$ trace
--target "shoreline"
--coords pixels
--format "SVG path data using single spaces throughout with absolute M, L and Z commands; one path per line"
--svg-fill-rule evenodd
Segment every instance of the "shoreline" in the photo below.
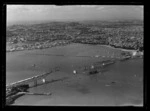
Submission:
M 114 49 L 118 49 L 122 51 L 133 52 L 137 51 L 138 50 L 128 49 L 120 48 L 116 48 L 112 46 L 108 45 L 101 45 L 104 46 Z
M 139 65 L 137 66 L 137 61 L 129 63 L 124 63 L 116 61 L 116 64 L 112 65 L 113 66 L 108 66 L 109 60 L 105 59 L 105 60 L 97 58 L 92 58 L 88 59 L 84 58 L 79 59 L 77 58 L 58 58 L 56 57 L 52 58 L 40 56 L 38 59 L 33 56 L 28 58 L 24 58 L 24 56 L 16 57 L 14 52 L 15 58 L 10 58 L 14 60 L 7 63 L 11 66 L 13 65 L 13 61 L 18 60 L 18 63 L 16 62 L 16 74 L 14 77 L 19 79 L 24 73 L 19 72 L 20 69 L 30 69 L 25 65 L 32 64 L 37 64 L 38 68 L 46 72 L 50 69 L 58 66 L 61 70 L 55 73 L 50 76 L 48 76 L 46 84 L 42 84 L 37 87 L 33 87 L 28 90 L 31 95 L 25 95 L 18 97 L 12 105 L 24 104 L 22 105 L 31 104 L 50 105 L 54 104 L 58 105 L 62 103 L 66 103 L 66 104 L 70 102 L 74 104 L 78 103 L 85 104 L 105 104 L 107 105 L 112 104 L 114 105 L 119 102 L 121 96 L 122 103 L 125 103 L 124 98 L 124 94 L 122 93 L 127 93 L 126 98 L 133 96 L 129 101 L 136 102 L 142 101 L 142 99 L 135 99 L 140 97 L 135 95 L 141 95 L 141 89 L 137 90 L 137 89 L 134 85 L 142 87 L 141 84 L 142 82 L 139 81 L 140 77 L 142 76 L 141 71 L 137 71 L 136 67 L 142 67 Z M 64 54 L 64 51 L 68 51 L 70 56 L 75 54 L 84 55 L 89 54 L 89 56 L 97 54 L 101 56 L 106 55 L 113 55 L 113 53 L 121 53 L 121 50 L 114 50 L 105 46 L 99 45 L 95 46 L 87 45 L 84 46 L 79 44 L 72 44 L 62 48 L 56 51 L 63 51 L 58 54 Z M 34 93 L 39 94 L 44 93 L 48 93 L 50 92 L 53 94 L 49 97 L 46 95 L 42 96 L 32 95 Z M 117 95 L 118 100 L 115 101 L 114 94 Z M 129 80 L 127 84 L 124 84 L 124 81 L 128 79 Z M 73 74 L 73 70 L 77 70 L 77 74 Z M 8 75 L 8 79 L 13 79 L 13 77 Z M 55 47 L 54 50 L 49 50 L 55 54 Z M 133 68 L 134 69 L 136 76 L 132 72 Z M 91 65 L 95 67 L 95 69 L 91 69 Z M 102 67 L 104 61 L 106 66 Z M 22 59 L 27 62 L 22 63 Z M 48 51 L 46 50 L 41 52 L 43 53 Z M 115 59 L 109 58 L 113 60 L 119 60 Z M 89 100 L 94 99 L 93 102 Z M 105 103 L 104 101 L 111 101 Z M 32 58 L 33 61 L 29 62 Z M 70 52 L 71 49 L 74 52 Z M 49 66 L 46 69 L 45 66 Z M 40 84 L 43 81 L 39 81 Z M 134 83 L 131 86 L 130 83 Z M 114 93 L 110 93 L 112 90 Z M 79 98 L 76 101 L 75 98 Z M 72 46 L 75 47 L 76 48 L 72 48 Z M 41 61 L 43 62 L 41 66 Z M 36 72 L 33 70 L 34 74 Z M 62 102 L 59 100 L 63 100 Z M 137 69 L 141 70 L 140 68 Z M 33 83 L 30 84 L 33 85 Z M 85 102 L 89 101 L 91 102 Z M 32 76 L 32 71 L 31 74 Z M 126 91 L 128 92 L 123 92 Z
M 122 51 L 126 51 L 126 52 L 132 52 L 132 53 L 138 50 L 134 50 L 134 49 L 124 49 L 124 48 L 116 48 L 110 45 L 101 45 L 101 44 L 96 44 L 102 46 L 108 47 L 113 49 L 118 49 Z M 53 47 L 42 48 L 42 49 L 39 48 L 35 48 L 35 49 L 14 50 L 14 51 L 8 51 L 6 50 L 6 53 L 9 53 L 9 52 L 25 51 L 25 50 L 39 50 L 39 49 L 42 50 L 42 49 L 48 49 L 49 48 L 57 47 L 57 46 L 53 46 Z M 60 46 L 65 46 L 69 44 L 66 44 L 66 45 L 60 45 Z M 77 43 L 77 44 L 82 44 L 82 43 Z M 70 43 L 70 44 L 74 44 L 74 43 Z M 91 45 L 91 44 L 88 44 L 88 45 Z M 76 44 L 76 43 L 75 43 Z M 59 46 L 59 45 L 58 46 Z

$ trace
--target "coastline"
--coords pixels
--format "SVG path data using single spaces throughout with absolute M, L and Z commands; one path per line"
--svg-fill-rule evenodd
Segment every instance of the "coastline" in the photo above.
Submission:
M 96 45 L 104 46 L 114 49 L 119 49 L 119 50 L 133 53 L 134 52 L 138 50 L 128 49 L 120 48 L 116 48 L 110 45 L 104 45 L 98 44 Z M 24 49 L 20 50 L 18 50 L 8 51 L 6 49 L 6 53 L 19 51 L 30 50 L 35 50 L 39 49 L 37 50 L 42 49 L 40 50 L 44 49 L 51 48 L 53 47 L 45 47 L 46 48 L 41 48 L 43 49 L 39 48 L 27 49 L 22 50 Z M 54 47 L 61 46 L 63 45 L 56 45 L 58 46 L 52 46 Z M 62 46 L 68 45 L 69 44 L 65 44 Z M 83 44 L 81 43 L 76 43 L 79 44 Z M 71 42 L 70 44 L 72 44 Z M 89 45 L 91 45 L 90 43 Z
M 112 46 L 108 45 L 101 45 L 104 46 L 114 49 L 118 49 L 122 51 L 133 52 L 137 51 L 138 50 L 128 49 L 120 48 L 116 48 Z
M 31 95 L 25 95 L 20 97 L 16 99 L 14 105 L 22 104 L 23 105 L 31 104 L 48 105 L 56 104 L 58 105 L 64 103 L 66 104 L 71 103 L 75 105 L 80 102 L 81 105 L 86 104 L 90 105 L 95 104 L 99 105 L 102 104 L 111 104 L 115 105 L 120 100 L 120 96 L 115 96 L 119 99 L 115 101 L 114 95 L 110 92 L 113 90 L 115 94 L 122 96 L 125 90 L 132 92 L 124 98 L 128 98 L 132 95 L 133 99 L 128 100 L 134 102 L 140 102 L 143 100 L 141 99 L 138 100 L 134 98 L 138 98 L 140 97 L 135 95 L 141 95 L 141 89 L 138 91 L 135 85 L 139 87 L 140 82 L 139 80 L 142 75 L 142 71 L 136 71 L 137 66 L 139 67 L 141 66 L 137 64 L 139 60 L 135 61 L 135 65 L 132 64 L 134 63 L 129 61 L 125 62 L 117 62 L 113 66 L 108 66 L 103 67 L 100 73 L 89 74 L 90 70 L 91 72 L 90 66 L 99 61 L 98 65 L 94 67 L 99 69 L 101 67 L 103 60 L 99 58 L 70 58 L 52 57 L 38 56 L 38 59 L 34 56 L 27 58 L 24 55 L 19 57 L 14 57 L 12 62 L 7 62 L 11 67 L 14 60 L 16 63 L 16 70 L 19 69 L 15 73 L 17 77 L 21 76 L 20 73 L 23 74 L 19 70 L 25 69 L 29 71 L 29 67 L 33 70 L 32 64 L 36 64 L 39 66 L 40 70 L 46 70 L 50 68 L 54 68 L 54 67 L 59 65 L 61 70 L 47 77 L 47 81 L 48 80 L 47 84 L 40 85 L 37 87 L 33 87 L 29 89 L 29 93 L 34 93 Z M 62 51 L 62 54 L 64 54 L 64 51 L 68 51 L 69 55 L 78 54 L 82 56 L 89 54 L 89 56 L 97 54 L 101 56 L 109 54 L 113 55 L 112 51 L 115 53 L 121 53 L 121 50 L 116 51 L 105 47 L 101 47 L 102 45 L 93 46 L 87 45 L 83 46 L 78 44 L 74 44 L 77 46 L 73 48 L 71 47 L 64 47 L 57 50 L 57 52 L 52 51 L 56 49 L 50 50 L 48 48 L 48 52 L 51 51 L 55 53 Z M 39 96 L 33 94 L 50 93 L 49 92 L 53 95 L 49 96 Z M 77 74 L 72 74 L 72 70 L 77 70 Z M 128 84 L 123 82 L 128 79 Z M 16 62 L 16 60 L 23 65 L 22 66 Z M 84 99 L 91 102 L 81 101 Z M 84 66 L 86 66 L 86 70 L 84 72 Z M 90 101 L 93 97 L 95 101 Z M 47 52 L 45 49 L 42 53 Z M 13 79 L 11 75 L 9 79 Z M 34 67 L 35 71 L 38 68 Z M 76 96 L 79 99 L 75 100 Z M 103 100 L 108 102 L 107 103 L 103 102 Z M 22 60 L 26 61 L 28 62 L 22 62 Z M 32 54 L 35 51 L 31 51 Z M 32 73 L 35 73 L 34 69 Z M 136 73 L 130 73 L 133 71 Z M 135 78 L 134 74 L 137 74 Z M 123 96 L 121 100 L 124 100 Z M 15 56 L 15 52 L 14 54 L 13 56 Z M 130 70 L 127 68 L 131 68 Z M 9 72 L 9 66 L 8 69 Z M 33 61 L 28 61 L 31 60 Z M 123 93 L 122 91 L 123 88 Z

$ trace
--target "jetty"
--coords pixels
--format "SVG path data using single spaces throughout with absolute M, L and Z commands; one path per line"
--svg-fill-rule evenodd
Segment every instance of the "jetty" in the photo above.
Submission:
M 32 82 L 34 86 L 37 86 L 38 82 L 36 81 L 41 80 L 42 82 L 43 78 L 46 82 L 46 76 L 47 76 L 51 73 L 52 73 L 52 71 L 47 73 L 45 73 L 40 75 L 34 76 L 33 77 L 22 80 L 16 82 L 6 85 L 6 89 L 8 87 L 18 86 L 16 85 L 24 84 L 28 84 Z
M 29 78 L 25 79 L 15 82 L 11 83 L 6 85 L 6 89 L 10 87 L 16 86 L 19 85 L 28 84 L 28 85 L 32 83 L 34 85 L 32 86 L 37 86 L 38 85 L 38 81 L 42 81 L 43 83 L 47 82 L 47 81 L 46 77 L 50 74 L 54 72 L 59 71 L 59 67 L 55 67 L 57 68 L 54 68 L 54 70 L 52 70 L 43 74 L 34 76 Z
M 47 76 L 53 72 L 53 71 L 51 71 L 40 75 L 38 75 L 22 80 L 6 85 L 6 105 L 9 105 L 14 103 L 16 99 L 24 95 L 47 95 L 47 96 L 52 94 L 50 93 L 34 93 L 28 92 L 28 89 L 32 87 L 35 87 L 41 84 L 42 81 L 42 84 L 46 84 L 44 83 L 48 81 L 46 78 Z M 57 67 L 54 71 L 58 71 L 58 69 Z M 40 84 L 39 82 L 40 80 Z

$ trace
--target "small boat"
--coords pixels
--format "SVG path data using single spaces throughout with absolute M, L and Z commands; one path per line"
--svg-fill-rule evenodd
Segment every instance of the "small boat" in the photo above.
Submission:
M 32 67 L 35 67 L 37 65 L 33 64 Z
M 106 66 L 116 63 L 113 61 L 108 61 L 110 62 L 106 62 L 102 63 L 102 66 Z
M 93 66 L 92 64 L 91 69 L 94 69 L 94 65 Z
M 99 73 L 97 70 L 92 70 L 88 73 L 91 75 Z
M 72 71 L 74 72 L 72 73 L 77 74 L 77 71 L 75 70 Z

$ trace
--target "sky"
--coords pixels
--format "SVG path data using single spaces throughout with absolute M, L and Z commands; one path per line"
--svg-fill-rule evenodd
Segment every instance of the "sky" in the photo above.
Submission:
M 143 6 L 139 5 L 97 5 L 66 5 L 62 6 L 50 5 L 7 5 L 7 14 L 6 19 L 7 17 L 7 23 L 19 22 L 42 21 L 66 21 L 70 20 L 72 21 L 94 20 L 127 20 L 134 19 L 143 20 Z

